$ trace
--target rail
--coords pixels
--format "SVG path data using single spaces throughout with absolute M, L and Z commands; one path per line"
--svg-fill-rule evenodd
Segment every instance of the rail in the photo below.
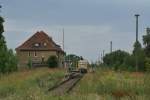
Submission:
M 66 93 L 69 93 L 80 80 L 83 76 L 84 74 L 79 73 L 75 72 L 77 73 L 74 72 L 70 74 L 66 77 L 66 79 L 65 80 L 58 84 L 54 86 L 53 87 L 48 89 L 48 91 L 49 91 L 54 95 L 62 95 Z

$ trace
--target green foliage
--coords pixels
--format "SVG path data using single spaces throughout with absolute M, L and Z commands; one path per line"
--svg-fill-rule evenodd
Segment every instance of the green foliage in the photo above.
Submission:
M 137 66 L 136 70 L 139 71 L 144 71 L 145 69 L 145 56 L 146 58 L 145 52 L 141 45 L 139 41 L 136 41 L 134 45 L 133 55 L 134 57 L 133 56 L 134 60 L 134 65 L 133 66 L 134 68 L 137 64 Z
M 94 68 L 98 66 L 96 64 L 92 62 L 89 66 L 92 68 Z
M 18 61 L 16 55 L 14 54 L 12 49 L 11 48 L 8 52 L 8 59 L 7 57 L 8 62 L 6 63 L 7 65 L 5 66 L 9 66 L 8 67 L 7 71 L 12 72 L 12 71 L 16 71 L 17 69 L 17 65 Z
M 139 52 L 138 50 L 138 57 L 137 55 L 138 61 L 138 70 L 141 71 L 145 71 L 145 60 L 146 56 L 144 50 L 142 48 Z
M 15 54 L 14 55 L 13 50 L 9 49 L 11 50 L 7 49 L 7 48 L 5 39 L 2 33 L 4 32 L 3 24 L 4 20 L 0 15 L 0 73 L 6 73 L 14 71 L 18 70 L 17 69 L 17 60 Z
M 137 52 L 140 52 L 142 48 L 140 43 L 141 42 L 137 41 L 135 42 L 133 48 L 134 46 L 133 54 L 135 55 L 139 53 Z
M 3 24 L 4 20 L 0 15 L 0 39 L 3 37 L 2 32 L 3 34 L 4 30 Z
M 53 69 L 55 70 L 49 70 L 49 69 L 45 67 L 43 68 L 38 68 L 33 70 L 27 71 L 28 70 L 23 71 L 19 72 L 21 71 L 16 72 L 6 75 L 2 75 L 2 77 L 0 79 L 0 100 L 55 100 L 52 98 L 50 98 L 50 92 L 48 92 L 48 89 L 52 87 L 62 81 L 61 80 L 63 77 L 64 79 L 65 72 L 62 70 Z
M 12 72 L 17 70 L 17 65 L 18 61 L 16 57 L 16 56 L 11 49 L 7 51 L 2 51 L 0 54 L 0 59 L 1 57 L 0 64 L 0 73 L 5 73 Z
M 15 90 L 13 86 L 2 86 L 4 87 L 0 87 L 0 91 L 1 89 L 0 94 L 0 98 L 4 98 L 3 99 L 14 94 L 15 92 Z
M 136 69 L 136 64 L 138 67 L 138 71 L 145 71 L 145 53 L 141 46 L 140 42 L 138 40 L 136 43 L 135 41 L 133 53 L 131 56 L 129 53 L 119 50 L 113 52 L 109 54 L 106 54 L 104 58 L 103 57 L 104 64 L 105 64 L 111 68 L 117 70 L 124 70 L 135 71 Z
M 129 56 L 124 59 L 124 63 L 121 65 L 120 66 L 120 67 L 122 70 L 135 71 L 135 64 L 136 66 L 135 56 L 131 55 Z
M 5 39 L 2 33 L 4 32 L 3 24 L 4 20 L 0 15 L 0 52 L 2 52 L 6 50 L 7 49 Z
M 51 68 L 58 67 L 58 58 L 55 56 L 50 56 L 47 61 L 49 67 Z
M 124 59 L 127 57 L 129 57 L 129 54 L 127 52 L 119 50 L 118 50 L 116 51 L 115 51 L 109 54 L 106 54 L 103 59 L 104 63 L 108 66 L 112 67 L 117 70 L 120 65 L 124 63 Z
M 146 57 L 145 62 L 146 71 L 150 72 L 150 58 Z
M 96 73 L 89 73 L 84 76 L 79 82 L 73 90 L 68 94 L 60 95 L 61 96 L 52 95 L 51 92 L 48 92 L 47 89 L 62 81 L 61 79 L 65 76 L 65 72 L 61 70 L 52 70 L 37 68 L 37 69 L 26 72 L 26 77 L 21 77 L 25 75 L 24 74 L 23 72 L 19 72 L 13 73 L 10 75 L 4 76 L 0 81 L 0 99 L 2 100 L 150 100 L 150 95 L 149 97 L 150 91 L 150 74 L 148 73 L 134 73 L 126 71 L 122 72 L 122 73 L 110 70 L 100 69 L 99 68 L 94 72 Z M 117 97 L 120 97 L 120 99 L 117 99 Z M 136 98 L 131 98 L 134 97 Z
M 145 63 L 144 61 L 145 65 L 145 70 L 149 72 L 150 72 L 150 28 L 147 28 L 147 34 L 143 36 L 143 43 L 145 47 L 144 46 L 145 58 Z
M 29 69 L 31 69 L 33 67 L 32 62 L 32 61 L 31 57 L 29 57 L 28 61 L 28 65 L 27 63 Z
M 132 68 L 133 71 L 137 70 L 136 69 L 136 61 L 137 59 L 138 71 L 145 71 L 145 53 L 143 49 L 138 49 L 140 50 L 136 51 L 136 54 L 133 54 L 127 58 L 125 60 L 124 64 Z
M 65 59 L 67 61 L 71 61 L 72 65 L 71 67 L 76 67 L 78 65 L 78 61 L 81 59 L 83 59 L 83 58 L 74 54 L 70 54 L 66 56 Z
M 143 36 L 143 43 L 145 46 L 145 52 L 147 57 L 150 57 L 150 33 L 148 31 L 147 34 Z
M 150 34 L 147 34 L 143 36 L 143 44 L 147 46 L 150 45 Z

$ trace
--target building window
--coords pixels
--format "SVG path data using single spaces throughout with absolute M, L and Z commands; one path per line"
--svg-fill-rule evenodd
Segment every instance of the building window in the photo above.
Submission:
M 35 43 L 34 45 L 35 47 L 39 47 L 41 45 L 39 43 Z
M 35 50 L 34 55 L 36 58 L 37 56 L 37 52 Z
M 47 46 L 47 44 L 48 43 L 44 42 L 44 46 Z
M 28 54 L 29 58 L 31 56 L 31 52 L 29 50 Z

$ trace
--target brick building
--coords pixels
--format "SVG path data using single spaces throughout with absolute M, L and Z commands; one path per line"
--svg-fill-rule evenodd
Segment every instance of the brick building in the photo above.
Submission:
M 16 48 L 16 51 L 19 62 L 18 66 L 21 67 L 26 66 L 31 58 L 32 62 L 40 63 L 45 62 L 47 61 L 48 57 L 53 55 L 57 57 L 59 61 L 59 66 L 63 66 L 64 52 L 59 45 L 58 45 L 53 41 L 52 37 L 49 37 L 45 32 L 42 31 L 38 32 L 37 32 L 21 45 L 20 46 Z

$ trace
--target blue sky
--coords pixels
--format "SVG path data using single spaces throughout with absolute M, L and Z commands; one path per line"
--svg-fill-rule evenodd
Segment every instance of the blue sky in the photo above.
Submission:
M 49 34 L 49 36 L 53 37 L 54 41 L 62 46 L 62 30 L 64 27 L 65 33 L 65 51 L 68 53 L 73 53 L 84 57 L 92 61 L 96 61 L 104 49 L 106 53 L 110 51 L 109 42 L 113 40 L 113 50 L 121 49 L 127 51 L 131 52 L 133 48 L 133 44 L 135 40 L 135 19 L 134 14 L 138 13 L 142 16 L 139 17 L 139 38 L 142 44 L 142 37 L 145 33 L 145 28 L 149 26 L 149 21 L 150 15 L 149 11 L 150 7 L 150 0 L 0 0 L 0 3 L 3 7 L 0 13 L 5 19 L 5 31 L 4 35 L 5 35 L 7 41 L 8 47 L 14 49 L 31 36 L 37 31 L 41 31 L 42 30 Z

